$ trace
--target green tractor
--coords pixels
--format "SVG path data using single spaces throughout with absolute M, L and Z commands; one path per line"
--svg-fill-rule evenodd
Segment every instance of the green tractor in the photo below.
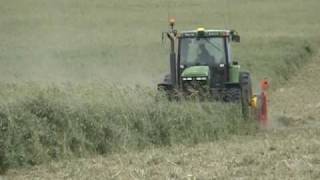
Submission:
M 196 97 L 204 99 L 211 99 L 226 102 L 241 103 L 243 112 L 247 115 L 250 108 L 253 95 L 250 74 L 249 72 L 242 71 L 238 62 L 233 60 L 231 45 L 232 42 L 240 42 L 240 37 L 235 30 L 206 30 L 202 27 L 192 31 L 184 31 L 178 32 L 174 27 L 175 21 L 170 21 L 171 29 L 164 34 L 169 38 L 171 46 L 170 51 L 170 74 L 166 75 L 163 81 L 158 86 L 158 90 L 163 91 L 171 99 L 179 99 L 182 97 Z

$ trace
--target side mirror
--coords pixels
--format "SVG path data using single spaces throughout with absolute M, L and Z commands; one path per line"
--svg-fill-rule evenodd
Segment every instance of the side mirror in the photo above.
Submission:
M 230 34 L 231 32 L 231 38 L 233 42 L 240 42 L 240 36 L 237 31 L 233 30 L 231 30 Z
M 240 36 L 238 35 L 232 35 L 232 41 L 235 42 L 240 42 Z

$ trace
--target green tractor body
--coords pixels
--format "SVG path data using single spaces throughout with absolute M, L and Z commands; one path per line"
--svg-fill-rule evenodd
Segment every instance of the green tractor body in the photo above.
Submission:
M 166 75 L 163 82 L 158 85 L 158 89 L 165 92 L 171 98 L 181 96 L 186 97 L 190 96 L 205 97 L 208 99 L 212 99 L 227 102 L 241 102 L 244 106 L 248 107 L 252 96 L 252 91 L 250 73 L 242 71 L 240 65 L 232 59 L 231 42 L 240 42 L 240 37 L 235 31 L 229 30 L 206 30 L 202 28 L 192 31 L 185 31 L 179 32 L 173 28 L 169 32 L 165 32 L 171 43 L 170 64 L 170 74 Z

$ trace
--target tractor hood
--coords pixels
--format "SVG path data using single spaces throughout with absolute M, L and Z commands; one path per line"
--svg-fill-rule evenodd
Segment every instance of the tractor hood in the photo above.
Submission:
M 209 73 L 209 67 L 207 66 L 192 66 L 187 68 L 182 72 L 181 77 L 208 77 Z

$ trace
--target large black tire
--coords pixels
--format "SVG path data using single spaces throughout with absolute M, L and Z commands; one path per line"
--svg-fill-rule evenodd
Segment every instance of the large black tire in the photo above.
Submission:
M 229 88 L 225 90 L 224 99 L 223 97 L 224 102 L 229 102 L 238 103 L 240 101 L 241 97 L 241 90 L 238 88 Z
M 246 72 L 241 72 L 239 78 L 241 93 L 241 100 L 242 112 L 243 116 L 245 119 L 249 119 L 251 117 L 252 111 L 251 113 L 250 102 L 253 94 L 252 93 L 252 84 L 251 80 L 250 73 Z
M 176 95 L 175 91 L 171 85 L 165 84 L 158 84 L 158 91 L 156 95 L 156 101 L 160 101 L 162 98 L 162 100 L 166 99 L 170 101 L 175 100 L 176 100 Z
M 174 89 L 172 83 L 170 74 L 166 74 L 164 77 L 163 81 L 159 84 L 158 85 L 157 89 L 158 91 L 156 95 L 156 101 L 158 101 L 162 99 L 162 100 L 164 99 L 168 99 L 170 102 L 174 96 Z

